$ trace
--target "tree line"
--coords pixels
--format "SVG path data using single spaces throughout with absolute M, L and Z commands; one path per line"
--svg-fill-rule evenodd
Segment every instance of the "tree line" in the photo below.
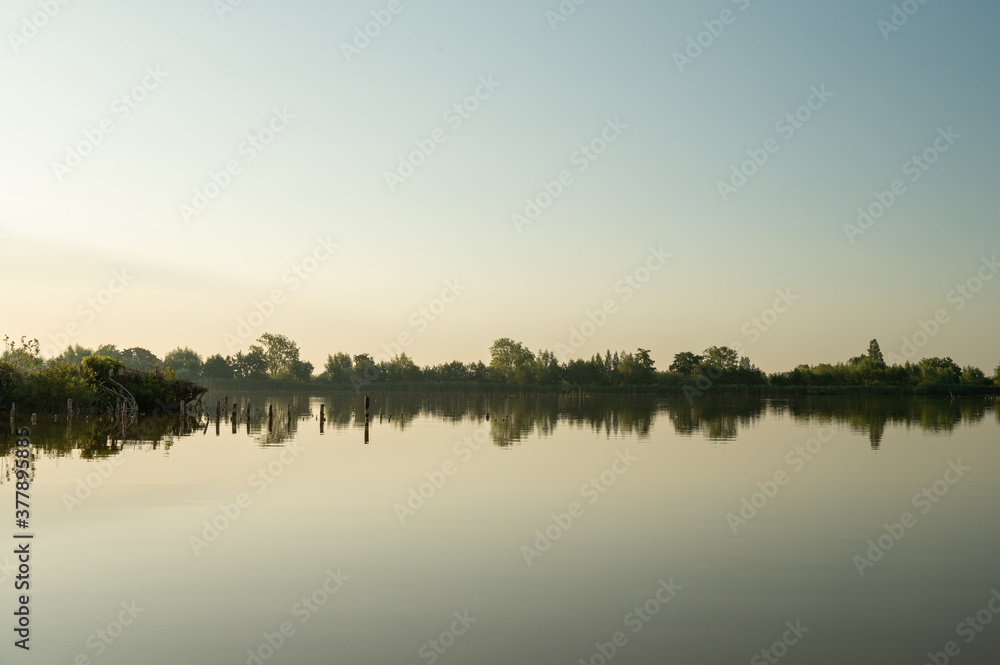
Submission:
M 225 356 L 217 354 L 204 358 L 189 347 L 178 347 L 161 358 L 143 348 L 119 349 L 111 344 L 92 349 L 74 345 L 53 359 L 42 359 L 36 346 L 17 349 L 9 342 L 0 363 L 15 364 L 28 374 L 52 366 L 78 366 L 88 356 L 103 356 L 118 362 L 125 370 L 160 373 L 167 377 L 192 381 L 227 380 L 318 382 L 361 389 L 382 384 L 457 383 L 544 386 L 567 390 L 585 386 L 672 386 L 698 395 L 714 386 L 897 386 L 1000 385 L 1000 363 L 989 378 L 981 369 L 972 366 L 960 367 L 950 358 L 933 357 L 900 364 L 887 364 L 876 340 L 871 341 L 866 352 L 837 364 L 799 365 L 790 371 L 766 374 L 729 346 L 712 346 L 699 353 L 684 351 L 676 353 L 666 370 L 657 368 L 649 350 L 599 352 L 589 357 L 562 361 L 550 350 L 533 351 L 522 343 L 505 337 L 497 340 L 489 347 L 490 363 L 453 361 L 433 366 L 419 366 L 405 353 L 377 360 L 367 353 L 352 355 L 342 352 L 330 354 L 318 375 L 312 363 L 302 360 L 298 344 L 282 334 L 264 333 L 247 351 Z

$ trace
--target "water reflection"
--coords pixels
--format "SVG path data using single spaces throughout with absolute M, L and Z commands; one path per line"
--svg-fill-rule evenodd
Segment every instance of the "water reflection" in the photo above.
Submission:
M 377 444 L 380 428 L 405 431 L 417 417 L 451 422 L 469 421 L 488 426 L 494 444 L 501 447 L 515 445 L 532 436 L 549 437 L 560 427 L 584 428 L 609 438 L 624 436 L 649 437 L 657 418 L 661 427 L 668 423 L 676 434 L 720 442 L 736 441 L 741 432 L 766 416 L 788 418 L 804 424 L 835 422 L 867 436 L 873 449 L 879 449 L 888 427 L 915 427 L 930 434 L 948 434 L 960 426 L 979 422 L 992 413 L 1000 421 L 1000 404 L 996 400 L 871 397 L 800 396 L 778 399 L 741 394 L 717 395 L 695 400 L 645 395 L 548 395 L 534 396 L 445 393 L 373 393 L 370 397 L 366 424 L 364 397 L 349 393 L 274 396 L 260 393 L 218 396 L 187 412 L 148 416 L 122 430 L 118 422 L 94 417 L 43 416 L 31 430 L 34 447 L 50 456 L 76 454 L 84 458 L 98 458 L 116 454 L 126 447 L 169 450 L 175 438 L 198 433 L 205 436 L 245 433 L 262 446 L 280 446 L 304 427 L 324 433 L 357 429 L 359 442 Z M 15 439 L 8 434 L 0 439 L 0 455 L 11 456 Z

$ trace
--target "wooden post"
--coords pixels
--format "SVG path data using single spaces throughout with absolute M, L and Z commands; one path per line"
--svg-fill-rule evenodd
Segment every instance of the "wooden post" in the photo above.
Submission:
M 217 400 L 216 417 L 216 422 L 218 423 L 221 413 L 221 401 Z
M 70 418 L 73 416 L 73 407 L 72 398 L 68 398 L 67 401 L 67 417 Z
M 320 421 L 321 423 L 326 420 L 325 413 L 325 404 L 321 404 L 320 413 Z
M 369 422 L 369 397 L 367 394 L 364 399 L 364 412 L 366 426 Z
M 234 400 L 232 411 L 232 415 L 231 417 L 233 425 L 235 426 L 237 419 L 237 405 Z
M 37 415 L 36 413 L 32 413 L 31 418 L 31 424 L 34 425 L 37 423 Z

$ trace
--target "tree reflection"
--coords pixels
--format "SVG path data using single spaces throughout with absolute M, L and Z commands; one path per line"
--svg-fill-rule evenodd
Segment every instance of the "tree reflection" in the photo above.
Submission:
M 732 441 L 767 415 L 805 424 L 837 423 L 867 437 L 873 450 L 881 446 L 887 431 L 897 427 L 918 428 L 926 433 L 947 434 L 962 426 L 980 422 L 992 412 L 1000 422 L 1000 403 L 991 399 L 799 395 L 783 398 L 767 398 L 744 393 L 713 393 L 698 399 L 644 395 L 545 394 L 535 395 L 432 392 L 398 393 L 371 393 L 368 415 L 371 442 L 377 445 L 379 430 L 386 427 L 403 432 L 419 417 L 448 422 L 488 423 L 493 444 L 503 447 L 516 445 L 532 437 L 552 437 L 560 427 L 584 429 L 607 439 L 628 436 L 649 439 L 656 424 L 671 426 L 675 434 L 718 442 Z M 156 412 L 122 429 L 120 423 L 101 418 L 42 416 L 30 432 L 34 449 L 47 456 L 77 455 L 87 459 L 105 458 L 127 448 L 168 450 L 180 436 L 222 436 L 244 432 L 260 446 L 281 446 L 304 428 L 330 434 L 356 429 L 358 442 L 366 441 L 364 396 L 353 393 L 274 395 L 259 393 L 213 396 L 223 407 L 206 414 Z M 0 439 L 0 456 L 12 456 L 15 438 L 7 432 Z

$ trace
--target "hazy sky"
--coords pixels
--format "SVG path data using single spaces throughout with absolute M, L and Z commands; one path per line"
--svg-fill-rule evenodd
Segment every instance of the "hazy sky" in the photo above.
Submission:
M 649 348 L 662 369 L 678 351 L 736 342 L 766 372 L 846 359 L 879 338 L 884 352 L 902 353 L 904 336 L 921 344 L 910 356 L 944 355 L 989 369 L 996 365 L 1000 279 L 985 261 L 1000 253 L 995 201 L 1000 7 L 990 1 L 809 3 L 772 0 L 649 2 L 630 0 L 464 2 L 449 0 L 358 1 L 182 0 L 137 3 L 122 0 L 10 0 L 1 9 L 0 204 L 1 333 L 39 338 L 49 356 L 71 343 L 146 347 L 159 355 L 185 344 L 205 355 L 245 348 L 263 331 L 287 334 L 318 367 L 330 352 L 375 353 L 405 332 L 406 352 L 420 364 L 487 359 L 491 340 L 508 335 L 535 349 L 566 346 L 582 357 L 604 349 Z M 570 333 L 610 300 L 613 312 L 573 342 Z M 858 226 L 859 209 L 885 213 Z M 622 279 L 647 279 L 638 291 Z M 547 206 L 536 215 L 525 199 Z

